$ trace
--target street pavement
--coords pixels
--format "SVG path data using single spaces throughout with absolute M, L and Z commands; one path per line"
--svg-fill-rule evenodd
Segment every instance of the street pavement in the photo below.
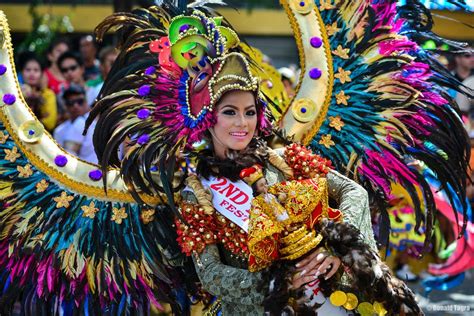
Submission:
M 459 315 L 474 316 L 474 270 L 466 272 L 466 276 L 464 281 L 460 286 L 456 287 L 449 291 L 433 291 L 427 296 L 423 294 L 423 289 L 420 282 L 414 283 L 408 283 L 409 287 L 414 290 L 419 300 L 419 303 L 427 316 L 437 316 L 444 315 L 442 316 Z

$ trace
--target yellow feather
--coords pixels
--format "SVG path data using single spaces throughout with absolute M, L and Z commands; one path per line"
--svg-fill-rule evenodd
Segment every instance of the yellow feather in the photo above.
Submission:
M 130 274 L 133 280 L 136 280 L 137 278 L 137 274 L 136 265 L 135 261 L 131 262 L 129 260 L 128 264 L 130 268 Z
M 16 243 L 10 243 L 8 249 L 8 256 L 10 257 L 12 254 L 18 243 L 19 242 L 14 242 Z
M 97 290 L 99 295 L 104 291 L 106 291 L 106 289 L 103 289 L 102 284 L 102 279 L 101 275 L 103 267 L 103 260 L 101 259 L 100 258 L 97 264 L 97 267 L 95 271 L 95 278 L 97 282 Z
M 2 198 L 2 199 L 8 196 L 12 195 L 12 183 L 10 182 L 0 181 L 0 198 Z
M 77 246 L 79 243 L 81 236 L 81 229 L 78 229 L 74 236 L 73 247 L 73 249 L 75 253 L 76 264 L 75 273 L 75 277 L 79 277 L 79 276 L 83 271 L 86 263 L 85 258 L 82 254 L 78 252 L 78 250 Z
M 86 274 L 90 290 L 92 294 L 95 294 L 96 289 L 95 278 L 95 270 L 94 272 L 95 262 L 94 257 L 89 257 L 87 261 L 88 262 L 87 267 Z
M 32 228 L 31 225 L 28 225 L 30 220 L 37 212 L 41 210 L 42 209 L 36 206 L 32 208 L 27 212 L 21 215 L 22 219 L 16 224 L 16 228 L 14 232 L 13 231 L 13 236 L 25 236 L 28 230 Z M 34 222 L 37 223 L 37 221 Z
M 3 220 L 3 228 L 0 234 L 0 239 L 6 239 L 10 238 L 11 231 L 13 231 L 16 223 L 20 221 L 21 218 L 20 213 L 25 206 L 25 202 L 15 202 L 10 206 L 6 208 L 0 212 L 0 216 Z

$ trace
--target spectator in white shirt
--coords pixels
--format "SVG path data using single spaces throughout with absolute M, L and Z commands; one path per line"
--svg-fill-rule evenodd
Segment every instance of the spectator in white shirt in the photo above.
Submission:
M 83 87 L 72 83 L 63 93 L 64 102 L 69 115 L 69 119 L 57 127 L 54 133 L 54 137 L 58 143 L 60 145 L 69 152 L 77 156 L 81 159 L 93 163 L 97 163 L 97 157 L 93 148 L 92 137 L 95 126 L 94 122 L 89 128 L 86 135 L 83 135 L 86 120 L 90 109 L 86 102 L 85 91 Z
M 119 52 L 112 46 L 107 46 L 102 48 L 99 54 L 101 76 L 93 80 L 86 81 L 86 86 L 87 90 L 86 95 L 88 104 L 92 107 L 101 90 L 105 80 L 113 65 L 117 57 Z

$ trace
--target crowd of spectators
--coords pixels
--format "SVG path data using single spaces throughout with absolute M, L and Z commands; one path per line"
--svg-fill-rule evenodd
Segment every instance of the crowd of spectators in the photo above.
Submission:
M 97 163 L 97 158 L 93 148 L 92 137 L 95 126 L 94 122 L 85 135 L 83 133 L 88 114 L 100 92 L 104 81 L 118 55 L 118 51 L 113 46 L 106 46 L 99 49 L 92 35 L 87 35 L 80 38 L 79 43 L 79 51 L 74 51 L 70 42 L 66 39 L 61 38 L 52 43 L 44 56 L 39 56 L 32 52 L 21 53 L 17 59 L 18 75 L 25 100 L 33 112 L 60 145 L 71 153 L 88 162 Z

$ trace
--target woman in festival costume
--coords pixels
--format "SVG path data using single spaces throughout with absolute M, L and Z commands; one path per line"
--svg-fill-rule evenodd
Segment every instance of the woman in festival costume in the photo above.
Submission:
M 0 112 L 4 129 L 0 141 L 0 196 L 3 207 L 0 213 L 0 281 L 3 290 L 0 305 L 7 313 L 12 302 L 20 298 L 27 314 L 70 313 L 145 313 L 160 301 L 170 303 L 175 314 L 189 314 L 190 294 L 200 299 L 199 278 L 205 289 L 219 297 L 224 312 L 254 314 L 264 311 L 266 292 L 271 293 L 272 281 L 247 270 L 246 211 L 250 210 L 251 188 L 239 180 L 239 171 L 256 163 L 263 166 L 269 185 L 291 178 L 292 167 L 257 138 L 271 132 L 265 118 L 265 97 L 259 93 L 259 80 L 253 74 L 252 52 L 241 47 L 238 37 L 222 18 L 203 8 L 197 11 L 181 2 L 176 6 L 165 3 L 161 6 L 110 16 L 98 28 L 99 38 L 111 27 L 118 27 L 121 52 L 90 115 L 90 122 L 99 115 L 94 140 L 101 166 L 87 164 L 66 153 L 55 144 L 25 106 L 15 84 L 13 67 L 10 63 L 11 48 L 5 20 L 1 20 L 6 52 L 0 55 L 4 106 Z M 394 1 L 373 2 L 360 0 L 331 2 L 282 1 L 296 31 L 302 66 L 301 83 L 291 104 L 268 104 L 273 120 L 292 138 L 331 160 L 334 167 L 363 184 L 380 212 L 384 214 L 384 202 L 390 194 L 390 182 L 400 183 L 416 196 L 420 190 L 424 198 L 415 200 L 419 221 L 425 221 L 428 235 L 435 205 L 421 173 L 409 167 L 405 158 L 412 156 L 426 163 L 440 181 L 450 186 L 463 204 L 466 143 L 461 123 L 443 86 L 457 83 L 409 38 L 413 33 L 429 36 L 429 12 L 416 2 L 399 8 Z M 387 298 L 365 295 L 357 308 L 358 313 L 372 313 L 380 301 L 389 308 L 391 300 L 404 301 L 397 308 L 412 308 L 412 293 L 404 291 L 392 293 L 386 286 L 394 281 L 376 256 L 368 209 L 367 194 L 361 186 L 332 170 L 327 174 L 328 194 L 338 201 L 345 225 L 357 233 L 355 237 L 327 224 L 327 240 L 343 239 L 334 247 L 323 245 L 333 253 L 315 249 L 299 262 L 294 278 L 288 281 L 296 291 L 315 279 L 316 272 L 338 281 L 333 272 L 342 266 L 350 267 L 348 273 Z M 176 156 L 193 152 L 198 162 L 197 176 L 175 178 Z M 351 294 L 337 292 L 335 304 L 352 307 L 355 300 Z M 208 141 L 208 150 L 194 152 L 193 145 L 203 139 Z M 132 140 L 122 160 L 117 155 L 121 144 L 128 139 Z M 319 307 L 302 303 L 313 312 Z M 343 313 L 346 309 L 331 307 Z
M 149 110 L 154 121 L 164 122 L 156 132 L 145 127 L 154 122 L 146 118 L 144 122 L 124 125 L 118 133 L 107 132 L 107 128 L 100 128 L 97 146 L 103 149 L 103 165 L 114 161 L 114 146 L 121 141 L 122 134 L 141 133 L 141 138 L 150 139 L 149 145 L 136 146 L 122 164 L 125 178 L 129 180 L 131 187 L 143 190 L 154 184 L 144 168 L 142 172 L 134 168 L 135 162 L 158 161 L 162 183 L 155 189 L 172 192 L 169 171 L 174 159 L 173 155 L 179 147 L 188 150 L 195 141 L 207 140 L 209 149 L 197 153 L 197 175 L 186 179 L 187 186 L 182 195 L 177 224 L 180 246 L 187 255 L 195 254 L 194 261 L 204 289 L 220 298 L 224 312 L 255 311 L 263 303 L 255 298 L 267 291 L 269 283 L 258 289 L 251 286 L 259 276 L 238 268 L 247 268 L 248 251 L 246 230 L 249 193 L 241 186 L 235 183 L 241 170 L 256 163 L 263 163 L 273 183 L 290 178 L 292 168 L 287 168 L 282 160 L 253 137 L 270 134 L 264 115 L 265 98 L 258 90 L 258 79 L 252 75 L 248 58 L 240 53 L 239 40 L 231 30 L 221 25 L 220 19 L 210 19 L 196 10 L 192 15 L 172 19 L 168 31 L 168 37 L 162 37 L 150 45 L 150 50 L 157 53 L 160 66 L 157 72 L 139 83 L 136 91 L 147 100 L 135 108 Z M 325 231 L 332 255 L 320 249 L 310 253 L 292 283 L 296 289 L 313 280 L 316 273 L 332 276 L 336 272 L 341 260 L 345 267 L 351 267 L 349 274 L 357 281 L 352 283 L 368 290 L 359 298 L 364 307 L 378 301 L 387 304 L 392 314 L 404 309 L 419 312 L 411 292 L 391 277 L 378 258 L 372 235 L 367 201 L 363 189 L 332 170 L 327 177 L 330 196 L 339 202 L 345 221 L 355 227 L 352 234 L 346 234 L 327 223 L 332 228 Z M 383 24 L 394 23 L 394 6 L 367 8 L 350 37 L 357 44 L 361 37 L 358 33 L 372 14 L 377 11 L 385 13 L 385 20 L 377 22 L 382 37 Z M 95 113 L 100 113 L 104 126 L 110 126 L 112 116 L 116 116 L 121 123 L 131 115 L 111 105 L 110 99 L 96 105 Z M 404 80 L 393 72 L 398 66 L 380 63 L 371 67 L 386 67 L 395 88 L 385 88 L 384 97 L 399 90 Z M 411 49 L 412 41 L 401 40 L 379 44 L 392 56 L 394 51 Z M 297 122 L 306 122 L 311 103 L 300 103 L 291 110 Z M 396 163 L 398 169 L 389 172 L 404 174 L 408 189 L 411 175 L 398 159 L 386 152 L 382 159 Z M 428 75 L 409 76 L 416 68 L 425 69 L 421 64 L 406 65 L 406 78 L 414 83 L 427 79 Z M 350 72 L 338 67 L 337 80 L 342 84 L 351 81 Z M 348 48 L 340 47 L 333 52 L 341 67 L 344 63 Z M 365 182 L 372 177 L 373 185 L 381 184 L 378 174 L 380 170 L 372 173 L 364 166 Z M 344 115 L 340 112 L 340 116 L 331 117 L 329 126 L 340 131 L 345 124 L 339 118 Z M 319 141 L 318 149 L 331 148 L 329 133 Z M 340 90 L 334 103 L 346 105 L 349 98 Z M 346 297 L 339 304 L 355 310 L 357 303 Z M 298 8 L 299 3 L 291 2 L 287 5 L 304 15 L 307 8 Z M 426 92 L 426 97 L 418 102 L 430 102 L 435 96 Z M 375 152 L 367 151 L 368 161 L 375 158 Z M 312 47 L 318 47 L 317 38 L 312 38 Z M 308 74 L 313 79 L 317 78 L 316 70 Z M 206 192 L 208 188 L 212 192 L 212 201 Z M 280 121 L 284 128 L 287 115 Z M 353 258 L 365 258 L 357 264 Z M 347 4 L 345 10 L 356 9 Z M 125 101 L 130 94 L 119 97 Z M 308 309 L 317 310 L 313 305 Z M 157 100 L 148 105 L 149 100 Z
M 260 269 L 263 262 L 254 262 L 248 247 L 254 246 L 252 237 L 258 236 L 257 228 L 249 232 L 252 236 L 247 236 L 252 190 L 242 182 L 238 181 L 241 170 L 255 163 L 262 163 L 274 170 L 269 177 L 279 181 L 278 185 L 287 178 L 292 179 L 294 170 L 277 154 L 253 137 L 259 122 L 257 115 L 259 111 L 252 93 L 230 90 L 218 102 L 215 109 L 217 122 L 209 130 L 211 145 L 209 149 L 198 154 L 197 176 L 188 178 L 181 205 L 182 220 L 177 222 L 180 245 L 185 253 L 195 256 L 196 268 L 204 289 L 219 298 L 224 314 L 240 314 L 262 313 L 265 295 L 269 289 L 270 280 L 265 284 L 260 273 L 252 273 L 246 269 Z M 357 229 L 352 235 L 347 232 L 348 225 L 336 232 L 330 227 L 325 229 L 326 237 L 339 246 L 331 251 L 336 255 L 330 255 L 323 247 L 309 255 L 307 264 L 301 266 L 293 282 L 297 293 L 301 285 L 317 280 L 317 274 L 329 278 L 339 269 L 341 261 L 360 277 L 364 273 L 364 281 L 377 288 L 379 299 L 385 303 L 393 299 L 396 303 L 390 305 L 392 312 L 397 313 L 405 302 L 412 311 L 419 312 L 412 293 L 403 285 L 391 282 L 392 292 L 378 285 L 378 280 L 387 282 L 388 275 L 382 273 L 376 251 L 370 248 L 371 235 L 370 226 L 366 237 L 362 237 Z M 364 189 L 332 171 L 328 183 L 333 198 L 342 201 L 349 218 L 355 218 L 358 223 L 370 221 Z M 344 309 L 333 306 L 322 296 L 301 304 L 306 310 L 293 307 L 296 313 L 302 312 L 344 314 Z M 302 212 L 307 215 L 318 205 L 327 208 L 327 197 L 324 193 L 319 202 L 314 196 L 300 196 L 307 199 Z M 309 234 L 306 244 L 300 246 L 308 251 L 313 250 L 322 237 Z M 358 306 L 353 293 L 349 304 L 344 301 L 345 293 L 339 292 L 342 302 L 335 300 L 335 304 L 344 305 L 350 310 L 355 310 Z M 267 306 L 272 314 L 282 313 L 285 308 L 268 299 Z M 266 225 L 258 230 L 262 235 L 276 233 L 275 227 Z M 300 179 L 304 191 L 314 190 L 314 185 Z M 377 306 L 376 297 L 370 297 L 370 303 L 361 301 L 362 306 Z M 291 252 L 295 259 L 306 254 L 301 248 Z M 320 190 L 314 193 L 326 192 L 325 181 L 321 181 Z M 270 243 L 261 247 L 272 253 Z M 298 293 L 293 300 L 303 298 L 305 293 Z M 256 222 L 254 226 L 265 225 L 263 220 Z M 307 174 L 314 174 L 315 164 Z M 292 296 L 288 295 L 286 304 L 290 304 Z M 273 271 L 272 276 L 277 278 L 279 271 Z M 318 292 L 318 287 L 313 287 L 311 291 Z M 296 239 L 289 247 L 297 245 Z M 229 89 L 236 89 L 233 84 Z M 332 231 L 333 236 L 327 236 Z M 269 203 L 265 201 L 259 205 Z
M 155 130 L 144 128 L 147 121 L 125 126 L 119 131 L 102 127 L 111 122 L 111 116 L 119 112 L 120 102 L 129 103 L 124 96 L 122 101 L 115 99 L 112 108 L 107 97 L 98 102 L 91 113 L 92 117 L 100 113 L 97 127 L 103 133 L 96 133 L 97 148 L 103 148 L 102 157 L 114 159 L 115 145 L 123 140 L 122 136 L 138 133 L 136 145 L 127 154 L 121 165 L 129 165 L 134 159 L 155 161 L 163 172 L 168 164 L 175 160 L 176 145 L 190 153 L 194 142 L 205 140 L 208 144 L 207 149 L 196 153 L 197 168 L 196 175 L 188 176 L 176 220 L 179 243 L 184 253 L 192 257 L 203 289 L 218 298 L 224 314 L 263 314 L 263 297 L 270 285 L 262 283 L 260 274 L 249 271 L 247 237 L 250 204 L 252 197 L 251 189 L 239 179 L 240 171 L 257 163 L 264 164 L 274 181 L 290 180 L 297 169 L 289 166 L 284 160 L 259 140 L 259 136 L 268 136 L 272 131 L 266 116 L 266 97 L 259 92 L 259 80 L 252 73 L 248 59 L 239 49 L 239 39 L 231 29 L 221 25 L 219 18 L 209 17 L 201 11 L 195 11 L 190 15 L 178 16 L 171 20 L 167 35 L 150 44 L 150 50 L 158 55 L 159 68 L 150 72 L 138 88 L 138 94 L 156 101 L 149 107 L 145 99 L 137 109 L 142 112 L 148 110 L 153 119 L 163 123 L 162 128 Z M 419 312 L 412 293 L 406 286 L 392 282 L 384 287 L 378 285 L 378 280 L 388 280 L 389 276 L 381 271 L 371 228 L 367 196 L 363 188 L 332 170 L 327 185 L 332 197 L 341 203 L 341 211 L 347 215 L 348 223 L 363 231 L 352 235 L 354 246 L 341 242 L 343 236 L 328 227 L 327 234 L 331 231 L 342 246 L 331 254 L 324 248 L 312 248 L 307 258 L 319 256 L 317 260 L 307 260 L 294 280 L 295 290 L 316 279 L 316 272 L 329 278 L 340 268 L 342 260 L 346 268 L 357 273 L 365 269 L 366 288 L 373 286 L 380 292 L 377 297 L 364 295 L 369 302 L 361 302 L 363 310 L 365 305 L 373 306 L 374 300 L 382 298 L 383 303 L 388 302 L 394 313 L 406 309 Z M 138 180 L 142 175 L 132 167 L 129 179 L 134 188 L 141 181 L 153 181 L 145 175 L 143 180 Z M 302 164 L 305 157 L 312 161 L 312 155 L 294 147 L 292 156 Z M 173 173 L 168 174 L 161 173 L 162 189 L 171 191 Z M 297 177 L 314 173 L 320 166 L 313 163 L 308 171 Z M 339 313 L 345 312 L 329 303 L 324 308 Z M 316 313 L 318 308 L 308 303 L 307 309 Z M 352 299 L 348 308 L 355 309 L 358 304 Z M 302 181 L 303 188 L 312 185 Z M 352 257 L 350 251 L 360 251 Z

